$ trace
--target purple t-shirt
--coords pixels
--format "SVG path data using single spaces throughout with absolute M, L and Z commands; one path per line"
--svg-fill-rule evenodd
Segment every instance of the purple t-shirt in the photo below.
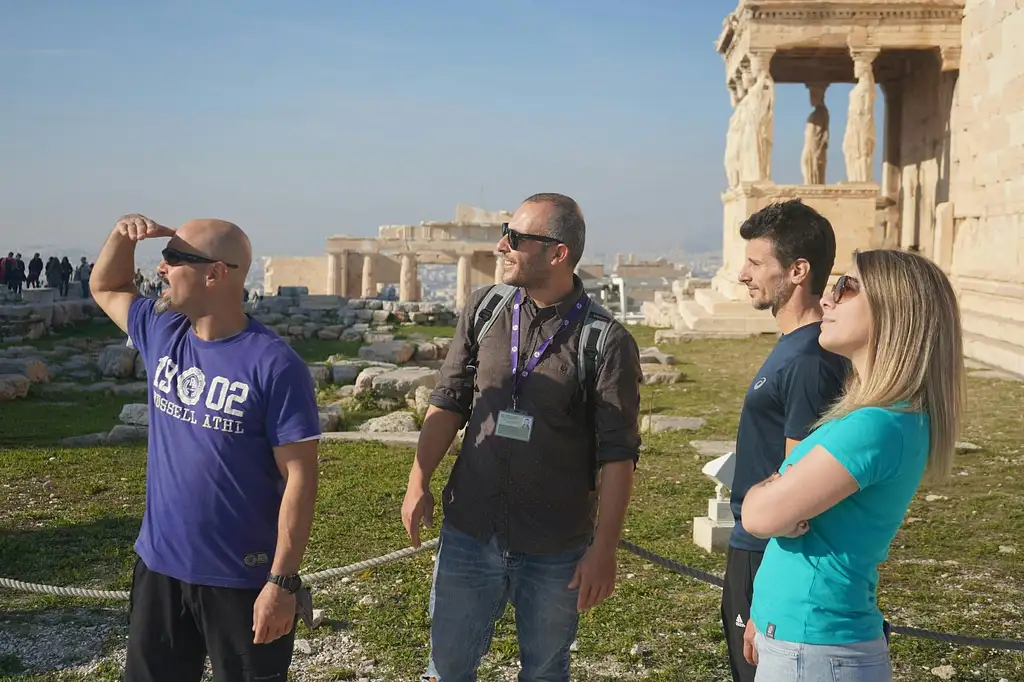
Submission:
M 150 384 L 146 508 L 135 550 L 149 569 L 194 584 L 238 588 L 256 588 L 264 585 L 276 551 L 278 514 L 285 484 L 273 456 L 272 447 L 320 436 L 321 431 L 313 382 L 306 365 L 284 340 L 253 318 L 246 329 L 232 337 L 210 342 L 196 337 L 186 316 L 173 312 L 156 315 L 153 299 L 138 297 L 131 304 L 128 320 L 129 337 L 143 358 Z

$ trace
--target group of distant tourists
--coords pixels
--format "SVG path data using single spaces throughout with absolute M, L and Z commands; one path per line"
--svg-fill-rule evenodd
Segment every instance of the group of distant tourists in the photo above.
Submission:
M 58 290 L 60 296 L 68 297 L 70 281 L 78 281 L 83 283 L 83 297 L 88 297 L 88 284 L 92 267 L 83 256 L 78 267 L 72 266 L 67 256 L 59 259 L 55 256 L 49 257 L 45 265 L 39 253 L 35 253 L 26 266 L 21 253 L 10 251 L 6 257 L 0 258 L 0 281 L 6 285 L 8 291 L 19 294 L 25 289 L 40 288 L 44 286 Z
M 856 682 L 892 680 L 886 622 L 876 603 L 878 571 L 922 477 L 948 477 L 963 410 L 964 374 L 958 304 L 949 280 L 934 263 L 912 252 L 864 250 L 830 287 L 837 246 L 830 221 L 797 199 L 756 211 L 741 227 L 747 255 L 739 275 L 755 308 L 771 310 L 781 335 L 750 383 L 740 415 L 731 498 L 736 523 L 729 545 L 721 611 L 733 680 L 767 682 L 837 679 Z M 623 325 L 588 297 L 575 270 L 584 252 L 585 222 L 579 205 L 566 195 L 545 193 L 526 198 L 502 230 L 503 283 L 475 291 L 462 312 L 421 429 L 400 515 L 413 546 L 420 547 L 420 526 L 433 524 L 435 501 L 431 478 L 460 430 L 463 443 L 440 495 L 443 512 L 430 597 L 430 650 L 422 679 L 432 682 L 472 682 L 508 602 L 514 605 L 523 682 L 566 682 L 580 614 L 611 598 L 617 581 L 617 550 L 639 460 L 640 359 L 636 341 Z M 222 220 L 193 220 L 175 230 L 133 213 L 118 220 L 96 262 L 91 281 L 94 298 L 137 347 L 151 381 L 146 507 L 135 551 L 125 680 L 132 682 L 199 682 L 208 655 L 216 681 L 285 681 L 292 657 L 297 611 L 307 595 L 299 571 L 314 518 L 321 432 L 314 386 L 306 365 L 284 339 L 243 311 L 244 281 L 253 256 L 250 241 L 238 226 Z M 157 274 L 164 286 L 159 296 L 142 297 L 135 286 L 134 247 L 145 238 L 167 240 Z

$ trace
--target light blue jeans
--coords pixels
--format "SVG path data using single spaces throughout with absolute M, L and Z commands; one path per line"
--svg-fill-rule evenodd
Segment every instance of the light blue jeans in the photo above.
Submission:
M 758 661 L 754 682 L 892 682 L 892 669 L 888 645 L 884 637 L 872 641 L 838 645 L 817 645 L 796 643 L 771 639 L 758 630 L 755 637 Z
M 553 556 L 529 555 L 501 550 L 493 537 L 489 543 L 483 543 L 443 523 L 430 600 L 431 630 L 431 650 L 426 680 L 433 676 L 440 682 L 476 682 L 479 663 L 489 649 L 496 621 L 502 616 L 509 600 L 514 605 L 521 666 L 518 682 L 569 682 L 570 648 L 578 630 L 577 589 L 568 589 L 578 562 L 586 551 L 586 546 Z

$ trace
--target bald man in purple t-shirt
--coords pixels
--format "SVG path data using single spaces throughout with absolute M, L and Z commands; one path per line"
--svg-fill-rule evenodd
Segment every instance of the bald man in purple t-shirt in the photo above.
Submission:
M 128 335 L 144 361 L 150 383 L 146 509 L 135 549 L 139 557 L 133 577 L 125 682 L 199 682 L 208 654 L 216 682 L 285 681 L 291 661 L 296 617 L 296 591 L 302 586 L 297 572 L 309 537 L 317 489 L 317 445 L 321 433 L 313 383 L 306 365 L 283 339 L 244 313 L 242 301 L 245 276 L 252 260 L 249 240 L 238 226 L 219 220 L 196 220 L 173 230 L 134 213 L 119 220 L 98 257 L 91 278 L 93 298 Z M 170 238 L 157 272 L 167 285 L 158 300 L 141 297 L 134 286 L 136 242 L 154 238 Z

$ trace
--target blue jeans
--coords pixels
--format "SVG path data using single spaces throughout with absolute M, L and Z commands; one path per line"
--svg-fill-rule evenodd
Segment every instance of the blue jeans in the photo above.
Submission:
M 759 630 L 755 637 L 758 661 L 754 682 L 892 682 L 892 670 L 889 650 L 885 636 L 872 641 L 838 645 L 817 645 L 788 642 L 767 638 Z
M 569 682 L 570 650 L 578 629 L 577 590 L 568 588 L 578 563 L 586 550 L 586 546 L 553 556 L 530 555 L 501 550 L 493 537 L 488 543 L 482 543 L 446 524 L 442 526 L 430 600 L 431 630 L 431 650 L 427 677 L 435 677 L 438 682 L 476 682 L 478 665 L 489 648 L 496 621 L 502 616 L 509 600 L 514 605 L 521 666 L 518 682 Z

